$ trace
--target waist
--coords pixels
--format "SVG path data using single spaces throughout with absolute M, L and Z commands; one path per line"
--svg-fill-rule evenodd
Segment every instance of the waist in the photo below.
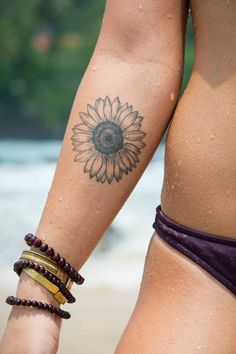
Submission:
M 236 221 L 235 217 L 236 207 L 236 100 L 233 96 L 221 95 L 220 101 L 217 93 L 213 94 L 215 89 L 206 85 L 201 78 L 193 77 L 176 111 L 167 137 L 164 182 L 162 193 L 162 205 L 170 217 L 195 228 L 199 228 L 213 234 L 236 237 Z
M 187 88 L 176 109 L 171 127 L 172 132 L 175 127 L 176 139 L 178 139 L 179 128 L 185 137 L 182 141 L 188 141 L 190 138 L 192 145 L 195 141 L 198 147 L 212 147 L 216 151 L 223 151 L 228 153 L 233 152 L 236 147 L 236 141 L 235 137 L 236 127 L 236 77 L 229 80 L 218 85 L 208 82 L 199 72 L 193 71 Z
M 236 89 L 235 91 L 236 83 L 236 72 L 232 72 L 231 70 L 226 70 L 222 69 L 222 64 L 217 65 L 213 62 L 211 66 L 203 63 L 200 65 L 195 64 L 194 69 L 195 73 L 193 78 L 195 79 L 195 85 L 201 87 L 213 98 L 217 96 L 220 97 L 221 100 L 224 99 L 225 95 L 229 96 L 232 100 L 236 98 Z M 224 63 L 224 67 L 228 67 L 226 63 Z

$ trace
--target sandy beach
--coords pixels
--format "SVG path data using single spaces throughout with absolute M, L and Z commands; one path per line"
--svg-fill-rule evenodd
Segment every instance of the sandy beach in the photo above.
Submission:
M 110 288 L 90 289 L 81 288 L 77 297 L 77 302 L 72 305 L 68 305 L 67 308 L 70 312 L 72 316 L 70 320 L 63 322 L 60 346 L 58 354 L 110 354 L 114 353 L 115 348 L 118 342 L 132 312 L 137 298 L 138 290 L 120 291 L 111 290 Z M 1 307 L 0 330 L 1 337 L 6 321 L 7 317 L 10 311 L 10 306 L 4 305 L 4 299 L 10 293 L 6 291 L 1 293 L 1 301 L 3 304 Z

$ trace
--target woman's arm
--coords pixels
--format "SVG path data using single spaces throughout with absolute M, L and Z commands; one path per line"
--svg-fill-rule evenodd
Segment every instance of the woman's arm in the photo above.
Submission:
M 149 0 L 142 5 L 133 0 L 124 1 L 110 0 L 107 4 L 103 24 L 97 45 L 75 98 L 65 134 L 52 185 L 48 197 L 36 234 L 64 256 L 76 269 L 80 269 L 93 250 L 137 183 L 162 138 L 176 103 L 181 83 L 183 58 L 183 35 L 184 31 L 183 18 L 186 5 L 182 0 L 161 1 Z M 55 342 L 51 352 L 55 352 L 60 325 L 60 321 L 49 314 L 17 308 L 13 309 L 4 339 L 8 344 L 12 334 L 16 334 L 19 343 L 24 340 L 24 329 L 26 321 L 29 327 L 27 337 L 40 328 L 42 334 L 46 325 L 48 335 Z M 17 296 L 55 303 L 53 296 L 22 273 L 17 292 Z M 40 344 L 40 339 L 34 334 L 35 341 Z M 27 342 L 22 344 L 27 354 Z

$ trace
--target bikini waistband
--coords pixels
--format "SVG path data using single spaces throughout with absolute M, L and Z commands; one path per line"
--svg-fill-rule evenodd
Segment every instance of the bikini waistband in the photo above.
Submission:
M 157 233 L 165 242 L 200 266 L 230 290 L 236 296 L 236 239 L 210 234 L 178 223 L 166 216 L 162 211 L 160 204 L 156 210 L 156 217 L 153 226 Z
M 208 241 L 212 242 L 221 243 L 234 246 L 236 247 L 236 236 L 235 239 L 223 236 L 216 235 L 208 233 L 203 231 L 197 230 L 192 228 L 176 222 L 165 215 L 161 209 L 161 205 L 159 205 L 156 209 L 156 213 L 155 222 L 152 224 L 155 230 L 158 226 L 162 228 L 165 227 L 162 225 L 164 225 L 171 228 L 171 229 L 184 234 Z

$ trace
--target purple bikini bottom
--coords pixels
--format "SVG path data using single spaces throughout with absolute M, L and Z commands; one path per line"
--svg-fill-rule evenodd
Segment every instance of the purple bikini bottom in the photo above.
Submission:
M 167 217 L 161 210 L 160 204 L 156 209 L 156 217 L 153 226 L 160 237 L 171 246 L 189 258 L 207 271 L 224 285 L 236 296 L 236 239 L 232 239 L 225 237 L 218 236 L 199 231 L 175 222 Z

